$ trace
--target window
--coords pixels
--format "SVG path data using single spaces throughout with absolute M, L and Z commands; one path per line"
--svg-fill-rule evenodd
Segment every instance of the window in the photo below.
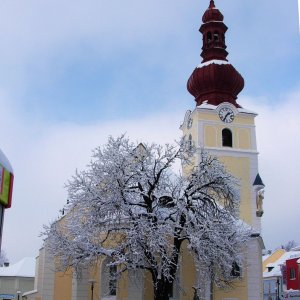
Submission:
M 117 266 L 113 265 L 110 265 L 111 261 L 109 260 L 105 260 L 102 262 L 101 271 L 102 269 L 101 274 L 100 280 L 101 284 L 101 300 L 115 300 L 117 295 L 117 281 L 116 276 L 117 270 Z
M 115 276 L 117 271 L 117 267 L 115 266 L 110 266 L 109 269 L 110 276 L 109 277 L 109 295 L 114 296 L 116 296 L 116 290 L 117 284 Z
M 230 275 L 231 277 L 236 278 L 241 277 L 241 269 L 239 265 L 235 262 L 232 265 L 232 269 Z
M 214 41 L 217 42 L 219 41 L 219 34 L 216 30 L 214 33 Z
M 222 146 L 225 147 L 232 147 L 232 133 L 230 129 L 226 128 L 222 130 Z
M 207 41 L 208 43 L 212 41 L 212 34 L 213 33 L 209 32 L 207 34 Z
M 294 268 L 291 268 L 289 271 L 290 279 L 296 279 L 296 273 Z

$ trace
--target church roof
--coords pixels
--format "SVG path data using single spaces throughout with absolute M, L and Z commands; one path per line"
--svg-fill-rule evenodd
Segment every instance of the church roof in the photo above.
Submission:
M 36 262 L 35 258 L 27 257 L 26 257 L 14 264 L 7 267 L 0 267 L 0 277 L 35 277 L 35 266 Z
M 203 23 L 199 30 L 202 35 L 202 39 L 203 43 L 201 55 L 203 59 L 201 64 L 197 67 L 195 69 L 189 78 L 187 84 L 188 91 L 193 95 L 198 106 L 207 101 L 208 104 L 217 105 L 225 102 L 229 102 L 238 108 L 241 106 L 236 101 L 238 95 L 244 87 L 244 80 L 240 73 L 228 62 L 227 57 L 228 53 L 225 41 L 225 34 L 228 28 L 223 22 L 223 16 L 220 11 L 216 8 L 213 0 L 211 0 L 208 8 L 205 12 L 202 19 Z
M 260 173 L 258 173 L 254 181 L 253 186 L 265 186 L 259 174 Z

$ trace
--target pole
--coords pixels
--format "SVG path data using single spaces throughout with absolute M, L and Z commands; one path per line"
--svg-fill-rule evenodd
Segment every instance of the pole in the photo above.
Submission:
M 278 277 L 277 279 L 277 283 L 276 281 L 277 285 L 277 299 L 280 300 L 279 295 L 279 288 L 280 282 Z
M 4 213 L 5 209 L 3 205 L 1 203 L 0 205 L 0 251 L 1 253 L 2 237 L 3 228 L 4 218 Z
M 93 279 L 91 279 L 88 281 L 91 285 L 91 300 L 93 300 L 94 286 L 94 285 L 96 281 Z

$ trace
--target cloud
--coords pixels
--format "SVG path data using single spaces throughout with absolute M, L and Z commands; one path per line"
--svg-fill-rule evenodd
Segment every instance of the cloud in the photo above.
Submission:
M 300 244 L 297 221 L 300 207 L 299 196 L 300 160 L 300 141 L 299 137 L 300 121 L 298 113 L 300 109 L 300 88 L 280 97 L 280 101 L 276 104 L 267 101 L 267 99 L 260 98 L 252 99 L 245 99 L 243 105 L 250 108 L 259 113 L 256 121 L 259 156 L 259 163 L 260 173 L 266 186 L 266 191 L 264 203 L 264 208 L 265 212 L 262 219 L 263 231 L 263 238 L 268 249 L 273 249 L 290 240 L 295 240 Z

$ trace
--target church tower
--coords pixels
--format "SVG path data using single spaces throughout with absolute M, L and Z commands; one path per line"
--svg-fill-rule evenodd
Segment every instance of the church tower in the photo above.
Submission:
M 244 87 L 244 80 L 240 73 L 230 64 L 227 58 L 228 54 L 225 39 L 225 35 L 228 28 L 223 22 L 224 18 L 221 12 L 217 9 L 213 0 L 211 0 L 208 8 L 205 12 L 202 19 L 203 22 L 199 30 L 203 38 L 203 43 L 201 56 L 203 61 L 195 68 L 187 82 L 187 89 L 194 97 L 196 105 L 193 111 L 187 111 L 181 129 L 186 140 L 195 145 L 198 150 L 203 149 L 216 156 L 223 162 L 229 172 L 235 176 L 240 182 L 240 219 L 252 227 L 255 233 L 251 238 L 245 254 L 245 262 L 241 269 L 241 280 L 236 281 L 232 290 L 226 292 L 213 288 L 213 300 L 230 299 L 249 299 L 255 300 L 262 299 L 262 286 L 261 253 L 263 246 L 261 236 L 261 218 L 263 214 L 262 202 L 264 197 L 264 186 L 258 171 L 258 155 L 256 142 L 255 121 L 257 114 L 241 106 L 237 101 L 238 95 Z

